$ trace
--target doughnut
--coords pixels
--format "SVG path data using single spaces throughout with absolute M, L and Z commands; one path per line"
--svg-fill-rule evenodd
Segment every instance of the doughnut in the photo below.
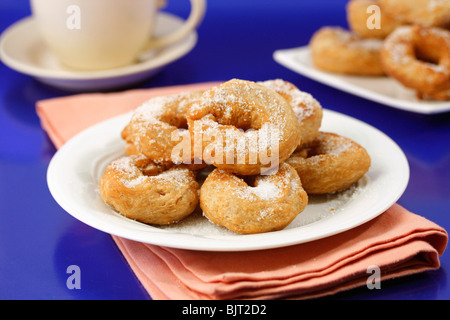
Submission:
M 302 186 L 300 178 L 294 169 L 286 163 L 282 163 L 275 174 L 240 177 L 231 173 L 216 168 L 207 177 L 200 190 L 200 206 L 204 215 L 212 222 L 240 234 L 253 234 L 281 230 L 291 223 L 296 216 L 303 211 L 307 204 L 308 197 Z
M 301 132 L 301 141 L 297 149 L 310 143 L 317 137 L 322 122 L 323 114 L 322 106 L 311 94 L 301 91 L 293 84 L 287 81 L 280 79 L 275 79 L 273 80 L 266 80 L 258 83 L 263 85 L 276 92 L 286 99 L 292 107 L 299 123 Z
M 381 53 L 381 60 L 386 73 L 400 82 L 406 87 L 415 90 L 420 98 L 430 98 L 440 100 L 448 100 L 450 87 L 450 31 L 440 28 L 429 28 L 418 26 L 403 26 L 395 30 L 385 41 Z
M 380 51 L 384 40 L 376 39 L 365 39 L 358 37 L 349 31 L 339 27 L 323 27 L 315 32 L 310 42 L 312 61 L 317 68 L 325 71 L 342 74 L 364 76 L 379 76 L 384 75 L 380 57 Z
M 404 22 L 410 24 L 415 24 L 427 27 L 446 27 L 450 26 L 450 1 L 446 0 L 413 0 L 415 1 L 407 0 L 378 0 L 379 3 L 382 10 Z
M 199 101 L 191 106 L 187 113 L 188 126 L 193 141 L 194 157 L 197 158 L 201 155 L 202 160 L 220 169 L 241 175 L 268 174 L 276 170 L 281 162 L 289 158 L 300 142 L 301 136 L 300 126 L 292 108 L 284 98 L 272 90 L 255 82 L 237 79 L 232 79 L 204 92 Z
M 125 217 L 147 224 L 165 225 L 174 223 L 184 218 L 192 213 L 199 203 L 199 186 L 192 171 L 182 166 L 162 166 L 141 155 L 135 156 L 125 156 L 111 162 L 107 167 L 100 179 L 99 184 L 100 195 L 103 201 Z
M 285 162 L 292 166 L 297 172 L 302 182 L 303 187 L 308 194 L 322 194 L 333 193 L 347 189 L 356 182 L 369 170 L 371 161 L 370 157 L 364 148 L 352 140 L 337 134 L 325 132 L 320 132 L 317 139 L 307 148 L 301 151 L 296 152 Z
M 173 159 L 172 151 L 180 142 L 185 136 L 189 136 L 189 132 L 187 128 L 186 111 L 201 95 L 201 91 L 192 91 L 166 96 L 159 96 L 151 99 L 145 102 L 133 112 L 131 119 L 127 126 L 122 130 L 121 135 L 124 140 L 135 147 L 135 152 L 142 154 L 152 160 L 160 162 L 171 162 Z M 189 163 L 192 159 L 184 159 L 183 163 Z M 129 146 L 130 150 L 133 149 Z
M 373 0 L 350 0 L 347 4 L 346 8 L 347 14 L 347 20 L 350 30 L 357 35 L 363 38 L 373 38 L 384 39 L 399 26 L 403 24 L 403 23 L 394 17 L 388 14 L 383 10 L 380 9 L 379 14 L 380 12 L 379 20 L 380 24 L 378 28 L 369 29 L 368 24 L 368 19 L 375 13 L 367 12 L 369 6 L 378 5 L 377 1 Z

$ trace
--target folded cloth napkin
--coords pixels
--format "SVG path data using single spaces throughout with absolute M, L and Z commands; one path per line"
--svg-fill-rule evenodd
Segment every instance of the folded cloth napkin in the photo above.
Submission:
M 302 299 L 325 296 L 356 287 L 365 286 L 373 280 L 384 280 L 440 268 L 439 258 L 447 247 L 448 235 L 444 229 L 432 222 L 394 203 L 391 208 L 376 218 L 354 229 L 326 238 L 306 243 L 280 248 L 247 252 L 204 252 L 161 247 L 112 236 L 114 240 L 138 278 L 153 299 L 196 299 Z M 191 90 L 207 89 L 217 83 L 201 83 L 162 88 L 143 89 L 114 93 L 82 94 L 39 101 L 36 106 L 43 128 L 58 148 L 78 132 L 100 121 L 132 110 L 151 97 Z

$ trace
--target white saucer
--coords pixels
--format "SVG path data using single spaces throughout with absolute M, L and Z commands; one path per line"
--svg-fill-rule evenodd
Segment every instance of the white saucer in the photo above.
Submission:
M 27 17 L 17 22 L 4 31 L 0 39 L 0 59 L 8 66 L 20 72 L 34 77 L 44 83 L 63 89 L 73 91 L 94 91 L 105 90 L 128 86 L 149 78 L 159 72 L 163 67 L 187 54 L 195 45 L 197 41 L 197 32 L 192 32 L 182 40 L 161 50 L 153 52 L 134 64 L 119 68 L 107 70 L 87 72 L 74 71 L 63 67 L 45 45 L 39 36 L 33 17 Z M 178 28 L 185 21 L 178 17 L 165 13 L 160 13 L 157 18 L 155 31 L 155 35 L 162 35 Z

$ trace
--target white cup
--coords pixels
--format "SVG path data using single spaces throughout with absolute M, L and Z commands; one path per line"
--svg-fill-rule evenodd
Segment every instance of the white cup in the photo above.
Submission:
M 206 7 L 206 0 L 190 0 L 191 6 L 191 11 L 188 18 L 181 27 L 172 33 L 161 37 L 154 37 L 155 20 L 162 1 L 158 0 L 31 0 L 32 13 L 44 41 L 52 52 L 56 55 L 63 65 L 72 68 L 86 70 L 98 70 L 116 68 L 133 63 L 142 52 L 167 46 L 184 38 L 197 27 L 203 18 Z

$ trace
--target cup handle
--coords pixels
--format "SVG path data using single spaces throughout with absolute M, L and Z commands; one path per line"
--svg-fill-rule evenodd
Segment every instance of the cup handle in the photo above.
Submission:
M 204 16 L 206 8 L 206 0 L 190 0 L 191 5 L 191 9 L 190 14 L 188 18 L 180 28 L 170 34 L 159 37 L 155 37 L 150 40 L 146 47 L 145 51 L 152 49 L 156 49 L 164 47 L 176 42 L 184 38 L 185 37 L 200 24 Z

